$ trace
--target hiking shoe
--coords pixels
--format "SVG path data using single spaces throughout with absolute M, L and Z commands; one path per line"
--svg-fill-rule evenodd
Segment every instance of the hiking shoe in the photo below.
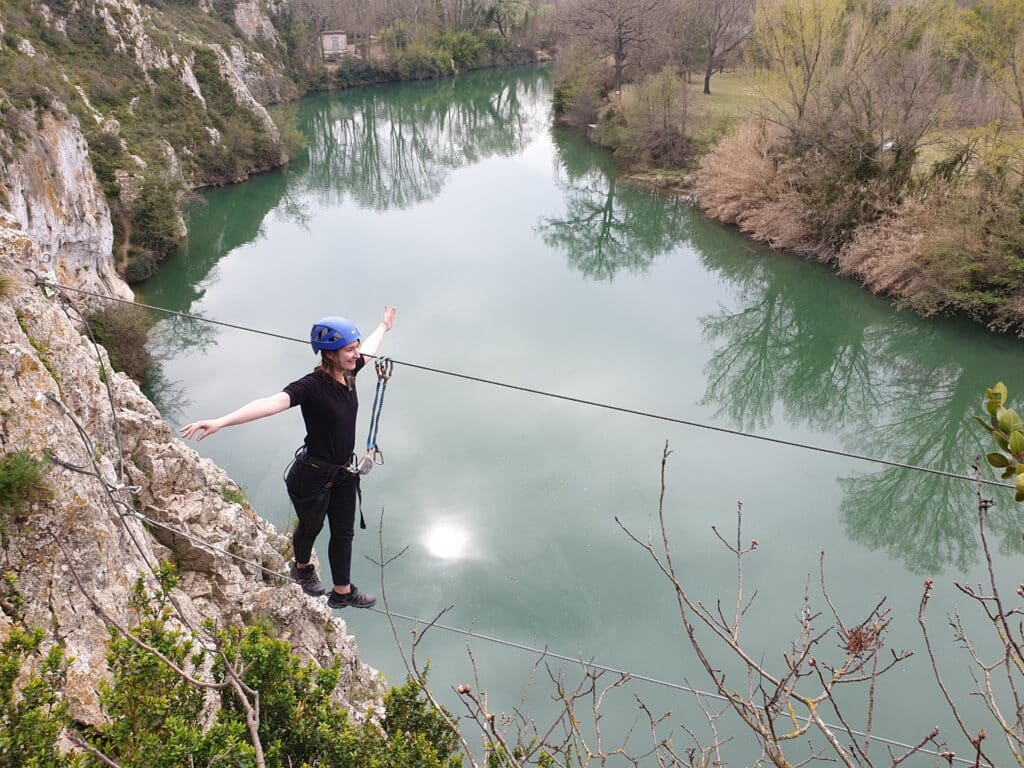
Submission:
M 290 575 L 292 579 L 298 583 L 306 594 L 313 596 L 320 596 L 324 594 L 325 590 L 317 574 L 315 566 L 311 565 L 306 568 L 298 568 L 294 562 L 290 567 Z
M 343 608 L 349 606 L 360 608 L 369 608 L 375 605 L 376 598 L 358 590 L 356 586 L 352 583 L 350 592 L 346 594 L 340 594 L 333 590 L 330 593 L 327 600 L 329 608 Z

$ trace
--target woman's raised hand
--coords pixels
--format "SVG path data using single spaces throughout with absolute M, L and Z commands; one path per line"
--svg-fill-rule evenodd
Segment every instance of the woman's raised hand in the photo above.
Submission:
M 183 438 L 188 439 L 197 435 L 197 440 L 201 440 L 216 432 L 220 429 L 220 425 L 217 420 L 203 420 L 188 424 L 182 427 L 180 431 Z
M 381 322 L 387 331 L 391 330 L 397 310 L 396 306 L 386 305 L 384 311 L 383 317 Z

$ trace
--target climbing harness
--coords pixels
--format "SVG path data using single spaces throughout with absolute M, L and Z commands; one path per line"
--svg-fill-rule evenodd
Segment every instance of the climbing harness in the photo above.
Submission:
M 338 480 L 339 475 L 347 475 L 351 476 L 356 488 L 360 525 L 361 530 L 367 528 L 362 509 L 362 502 L 360 482 L 360 475 L 352 469 L 355 456 L 352 463 L 345 465 L 336 465 L 320 458 L 310 455 L 304 445 L 298 448 L 295 452 L 293 461 L 289 463 L 285 469 L 284 475 L 286 486 L 288 476 L 294 463 L 298 463 L 328 473 L 327 480 L 317 493 L 316 504 L 321 511 L 325 510 L 330 498 L 330 491 Z
M 380 357 L 375 360 L 374 365 L 377 376 L 377 383 L 371 415 L 366 452 L 360 460 L 354 455 L 349 471 L 354 474 L 365 475 L 369 473 L 375 464 L 383 465 L 384 461 L 383 455 L 377 443 L 377 438 L 386 387 L 393 373 L 394 363 L 390 358 Z
M 345 473 L 352 476 L 356 486 L 360 524 L 360 528 L 366 529 L 367 525 L 363 516 L 360 480 L 361 476 L 368 474 L 375 464 L 384 464 L 383 455 L 377 443 L 377 437 L 386 386 L 393 372 L 393 361 L 388 358 L 376 358 L 374 365 L 378 379 L 371 414 L 371 419 L 367 443 L 367 451 L 360 460 L 355 453 L 347 465 L 338 465 L 310 454 L 304 445 L 299 447 L 295 452 L 293 461 L 286 466 L 283 476 L 287 484 L 287 478 L 292 466 L 295 462 L 328 472 L 327 480 L 320 491 L 321 497 L 318 503 L 326 504 L 331 490 L 341 474 Z

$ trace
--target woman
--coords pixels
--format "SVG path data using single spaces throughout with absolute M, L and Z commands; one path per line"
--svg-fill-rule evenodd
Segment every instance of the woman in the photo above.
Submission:
M 324 588 L 311 562 L 312 548 L 326 517 L 331 528 L 328 549 L 333 585 L 327 604 L 334 609 L 349 606 L 367 608 L 375 605 L 375 598 L 358 590 L 350 580 L 351 557 L 359 476 L 347 471 L 353 456 L 357 407 L 355 376 L 365 363 L 364 354 L 377 355 L 386 332 L 391 330 L 396 312 L 396 307 L 386 306 L 381 324 L 362 342 L 358 328 L 346 319 L 335 316 L 325 318 L 312 326 L 310 339 L 313 350 L 321 354 L 321 362 L 313 372 L 287 385 L 282 392 L 255 400 L 218 419 L 199 421 L 183 426 L 181 433 L 186 440 L 195 434 L 200 441 L 224 427 L 244 423 L 279 413 L 295 405 L 300 405 L 307 435 L 286 478 L 287 489 L 298 516 L 298 524 L 293 535 L 294 562 L 289 571 L 306 593 L 315 596 L 324 594 Z

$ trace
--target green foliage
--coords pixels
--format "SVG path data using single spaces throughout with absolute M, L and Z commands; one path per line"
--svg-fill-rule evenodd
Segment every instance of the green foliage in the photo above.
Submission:
M 225 484 L 221 486 L 220 491 L 222 499 L 228 503 L 243 505 L 248 505 L 249 503 L 245 493 L 240 487 L 233 486 Z
M 991 388 L 986 390 L 984 408 L 989 418 L 973 417 L 993 438 L 1000 450 L 986 454 L 989 465 L 1003 470 L 1001 475 L 1003 479 L 1014 478 L 1016 502 L 1024 501 L 1024 421 L 1016 411 L 1006 407 L 1008 399 L 1008 390 L 1003 382 L 998 382 Z
M 103 131 L 95 130 L 86 134 L 91 163 L 98 179 L 102 185 L 107 198 L 112 200 L 121 192 L 115 177 L 115 171 L 125 165 L 128 160 L 119 138 L 111 133 Z
M 112 679 L 100 683 L 100 700 L 109 719 L 106 726 L 85 733 L 89 742 L 124 768 L 176 768 L 190 763 L 206 765 L 219 758 L 231 765 L 252 765 L 252 753 L 237 725 L 217 723 L 207 731 L 203 727 L 204 694 L 202 689 L 180 675 L 154 654 L 112 628 L 107 659 Z M 169 598 L 177 578 L 172 568 L 166 564 L 157 572 L 157 593 L 149 594 L 141 579 L 135 584 L 130 603 L 138 618 L 130 633 L 133 637 L 159 652 L 181 670 L 201 678 L 207 661 L 206 652 L 173 622 L 174 610 Z
M 11 285 L 10 278 L 5 273 L 0 273 L 0 299 L 6 298 L 9 293 Z
M 125 280 L 130 284 L 135 284 L 147 280 L 155 274 L 158 266 L 156 260 L 148 253 L 131 250 L 129 253 L 124 275 Z
M 0 646 L 0 768 L 61 768 L 71 765 L 71 760 L 57 749 L 57 737 L 68 721 L 66 704 L 61 694 L 66 668 L 63 651 L 60 646 L 53 646 L 15 694 L 14 685 L 29 659 L 38 656 L 43 634 L 41 629 L 27 630 L 18 622 Z
M 686 166 L 694 155 L 693 144 L 688 135 L 687 97 L 685 84 L 671 67 L 665 66 L 658 72 L 647 76 L 636 90 L 634 98 L 625 112 L 625 130 L 616 154 L 647 164 L 673 168 Z
M 582 46 L 573 44 L 562 58 L 553 83 L 553 103 L 556 120 L 580 128 L 584 128 L 595 121 L 597 116 L 597 105 L 611 89 L 610 70 L 601 62 L 595 62 L 591 53 Z
M 245 683 L 260 692 L 260 740 L 268 768 L 315 766 L 342 768 L 458 768 L 457 742 L 414 684 L 394 689 L 386 696 L 385 732 L 371 723 L 359 727 L 348 720 L 347 711 L 334 697 L 342 672 L 342 659 L 326 669 L 299 659 L 286 641 L 274 637 L 264 624 L 216 629 L 209 623 L 204 628 L 218 650 L 211 654 L 175 621 L 169 595 L 177 580 L 173 568 L 165 564 L 158 573 L 156 594 L 150 594 L 139 580 L 130 602 L 138 618 L 131 635 L 158 651 L 188 674 L 215 684 L 226 682 L 224 659 L 230 659 Z M 133 641 L 113 633 L 108 658 L 113 678 L 100 690 L 108 724 L 85 734 L 90 742 L 123 768 L 177 768 L 183 765 L 227 765 L 247 768 L 256 764 L 242 705 L 230 685 L 219 690 L 221 708 L 210 719 L 203 691 Z
M 485 47 L 483 40 L 473 32 L 464 30 L 455 32 L 449 32 L 439 37 L 437 45 L 440 50 L 448 51 L 457 70 L 470 69 L 479 66 Z
M 399 79 L 404 80 L 426 79 L 445 76 L 453 74 L 453 60 L 449 51 L 432 48 L 420 40 L 412 43 L 405 48 L 397 51 L 389 57 L 390 68 Z
M 144 381 L 148 373 L 156 364 L 146 347 L 148 332 L 153 324 L 153 320 L 146 310 L 138 306 L 125 304 L 111 304 L 110 306 L 87 315 L 86 320 L 96 340 L 106 348 L 112 365 L 115 370 L 124 372 L 137 382 Z
M 162 258 L 175 251 L 180 238 L 178 212 L 178 199 L 179 185 L 164 172 L 152 171 L 145 176 L 134 214 L 133 227 L 133 240 Z
M 1024 63 L 1019 54 L 1024 41 L 1024 5 L 1017 0 L 981 0 L 973 5 L 969 22 L 968 45 L 975 58 L 1003 95 L 1016 107 L 1019 114 L 1024 118 L 1024 93 L 1021 89 L 1021 83 L 1024 79 Z
M 425 697 L 422 689 L 416 681 L 410 679 L 403 686 L 392 688 L 385 696 L 385 705 L 386 715 L 383 725 L 385 730 L 393 740 L 401 733 L 406 739 L 413 740 L 421 738 L 434 747 L 442 760 L 442 764 L 461 765 L 461 760 L 455 759 L 459 749 L 459 741 L 439 715 L 434 711 Z M 443 761 L 447 755 L 447 764 Z
M 297 107 L 293 104 L 283 104 L 270 107 L 268 111 L 278 131 L 282 144 L 290 159 L 295 159 L 307 147 L 307 139 L 298 126 L 298 114 Z
M 48 500 L 52 493 L 44 478 L 47 468 L 46 462 L 35 458 L 26 450 L 20 450 L 3 456 L 0 460 L 0 530 L 4 527 L 7 519 L 23 510 L 26 505 L 36 502 Z
M 295 656 L 286 642 L 272 637 L 263 626 L 223 630 L 218 637 L 226 657 L 236 659 L 245 671 L 243 678 L 246 684 L 261 691 L 261 714 L 260 735 L 268 766 L 283 768 L 291 765 L 358 766 L 370 765 L 393 768 L 454 768 L 462 763 L 456 755 L 458 743 L 413 683 L 394 689 L 386 697 L 387 717 L 384 724 L 386 736 L 370 723 L 359 728 L 348 721 L 347 712 L 331 698 L 341 675 L 341 659 L 328 669 L 304 663 Z M 245 715 L 233 694 L 226 690 L 222 696 L 221 716 L 241 723 Z M 219 664 L 214 667 L 214 678 L 223 680 L 224 668 Z

